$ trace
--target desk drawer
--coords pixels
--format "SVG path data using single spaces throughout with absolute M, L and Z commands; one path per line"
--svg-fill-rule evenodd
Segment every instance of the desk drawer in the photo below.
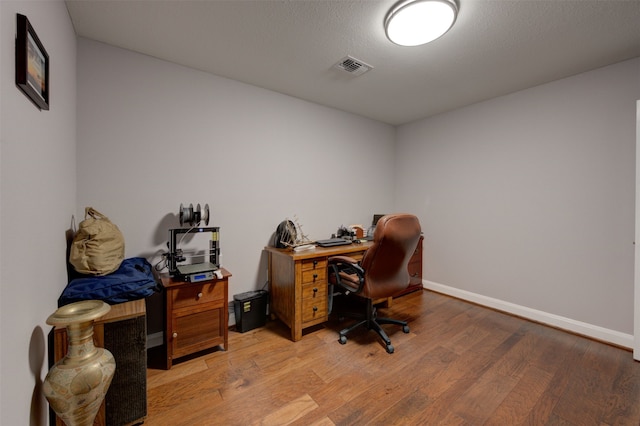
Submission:
M 326 292 L 325 297 L 319 298 L 313 298 L 303 299 L 302 306 L 302 320 L 303 324 L 308 322 L 321 320 L 322 321 L 327 321 L 327 303 Z
M 420 278 L 421 280 L 422 274 L 422 263 L 418 261 L 413 261 L 408 264 L 408 271 L 410 275 L 411 278 Z
M 176 309 L 184 307 L 189 307 L 211 302 L 224 300 L 224 286 L 222 282 L 218 283 L 212 281 L 211 283 L 201 284 L 190 284 L 190 285 L 171 290 L 173 303 L 173 309 Z
M 323 299 L 327 299 L 327 293 L 328 293 L 326 280 L 321 282 L 304 284 L 302 288 L 302 296 L 303 300 L 310 299 L 317 299 L 315 300 Z
M 345 255 L 352 258 L 358 262 L 360 262 L 364 256 L 365 252 L 364 251 L 360 252 L 356 252 Z
M 308 259 L 304 260 L 301 262 L 303 271 L 314 270 L 326 270 L 327 266 L 327 262 L 326 258 L 316 258 L 312 259 Z
M 327 302 L 328 296 L 328 292 L 326 280 L 322 280 L 320 281 L 303 284 L 302 289 L 302 323 L 324 321 L 327 319 L 328 311 Z
M 326 282 L 327 271 L 326 262 L 324 268 L 319 268 L 308 270 L 302 270 L 302 284 L 313 283 L 319 283 Z

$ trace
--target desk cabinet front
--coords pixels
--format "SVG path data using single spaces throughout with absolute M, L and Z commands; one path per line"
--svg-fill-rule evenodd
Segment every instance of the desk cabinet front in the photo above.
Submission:
M 422 290 L 423 286 L 422 281 L 422 265 L 423 243 L 423 237 L 421 236 L 415 251 L 410 260 L 408 266 L 408 270 L 410 277 L 410 283 L 407 289 L 401 292 L 395 297 L 403 295 L 413 291 Z

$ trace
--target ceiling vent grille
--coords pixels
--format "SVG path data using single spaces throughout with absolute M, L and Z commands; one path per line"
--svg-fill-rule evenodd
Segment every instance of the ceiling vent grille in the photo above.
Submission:
M 373 67 L 361 61 L 350 56 L 346 56 L 345 58 L 341 59 L 338 63 L 333 66 L 336 68 L 342 70 L 354 76 L 358 76 L 372 69 Z

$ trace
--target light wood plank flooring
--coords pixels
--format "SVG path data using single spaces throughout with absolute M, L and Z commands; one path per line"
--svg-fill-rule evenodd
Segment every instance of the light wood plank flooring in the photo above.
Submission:
M 633 361 L 631 352 L 428 291 L 409 294 L 395 300 L 391 308 L 381 309 L 379 315 L 409 320 L 411 331 L 408 335 L 393 326 L 386 326 L 396 351 L 388 355 L 375 333 L 362 329 L 351 335 L 346 345 L 337 343 L 337 331 L 347 324 L 334 320 L 305 334 L 302 340 L 295 343 L 289 340 L 289 331 L 280 321 L 269 321 L 267 326 L 244 333 L 230 331 L 228 351 L 212 351 L 176 364 L 168 371 L 155 368 L 157 349 L 149 350 L 148 387 L 148 417 L 144 425 L 501 425 L 640 425 L 640 363 Z

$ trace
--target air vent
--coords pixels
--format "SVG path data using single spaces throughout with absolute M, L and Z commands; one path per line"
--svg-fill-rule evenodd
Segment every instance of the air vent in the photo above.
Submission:
M 372 66 L 350 56 L 346 56 L 346 57 L 340 60 L 334 67 L 344 71 L 354 76 L 359 76 L 373 68 Z

